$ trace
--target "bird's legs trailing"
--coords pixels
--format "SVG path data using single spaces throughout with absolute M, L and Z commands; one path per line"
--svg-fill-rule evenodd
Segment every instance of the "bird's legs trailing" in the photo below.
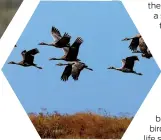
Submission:
M 32 65 L 35 67 L 39 69 L 43 69 L 43 68 L 36 65 Z
M 92 71 L 94 70 L 88 67 L 85 68 L 91 71 Z
M 142 73 L 138 73 L 134 71 L 132 73 L 136 74 L 137 75 L 144 75 Z
M 33 66 L 34 67 L 40 69 L 44 69 L 41 67 L 37 66 L 37 64 L 32 64 L 24 63 L 23 65 L 27 67 Z

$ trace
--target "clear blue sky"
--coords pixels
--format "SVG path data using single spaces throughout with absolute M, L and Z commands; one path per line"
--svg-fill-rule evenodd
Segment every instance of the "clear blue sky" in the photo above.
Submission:
M 15 61 L 19 61 L 22 59 L 20 54 L 22 50 L 27 49 L 37 48 L 41 51 L 35 58 L 35 63 L 36 63 L 45 68 L 41 70 L 32 67 L 30 68 L 26 68 L 14 65 L 5 64 L 3 71 L 15 91 L 23 106 L 27 112 L 37 112 L 41 111 L 41 108 L 46 108 L 50 112 L 57 110 L 62 113 L 73 113 L 87 110 L 96 111 L 100 108 L 102 108 L 113 114 L 117 115 L 121 112 L 128 112 L 132 114 L 135 114 L 148 93 L 160 72 L 158 67 L 153 59 L 148 60 L 141 58 L 139 53 L 140 62 L 136 63 L 135 70 L 144 74 L 143 76 L 139 76 L 131 74 L 125 74 L 117 71 L 107 70 L 107 67 L 112 66 L 121 67 L 121 59 L 133 55 L 128 48 L 129 42 L 121 42 L 121 39 L 132 36 L 138 33 L 136 28 L 123 6 L 121 2 L 41 2 L 37 8 L 29 23 L 28 24 L 17 43 L 18 47 L 13 50 L 7 62 L 14 60 Z M 72 36 L 72 42 L 79 36 L 83 37 L 84 42 L 81 47 L 80 50 L 79 58 L 95 71 L 92 72 L 87 70 L 82 71 L 78 82 L 74 82 L 71 77 L 68 82 L 61 82 L 60 77 L 65 67 L 54 66 L 59 61 L 47 61 L 51 57 L 59 57 L 63 55 L 63 50 L 52 47 L 38 46 L 37 44 L 42 41 L 51 42 L 53 41 L 50 31 L 52 26 L 57 27 L 62 33 L 67 32 Z

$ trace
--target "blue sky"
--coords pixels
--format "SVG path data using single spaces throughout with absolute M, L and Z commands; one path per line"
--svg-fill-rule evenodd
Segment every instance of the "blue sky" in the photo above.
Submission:
M 102 108 L 111 113 L 116 115 L 122 112 L 127 112 L 131 114 L 135 114 L 158 76 L 160 71 L 153 59 L 148 60 L 139 56 L 140 60 L 135 66 L 135 70 L 144 74 L 143 76 L 139 76 L 131 74 L 125 74 L 117 71 L 107 70 L 107 67 L 112 66 L 121 67 L 121 59 L 133 55 L 128 48 L 129 42 L 121 42 L 121 39 L 132 36 L 138 33 L 138 32 L 121 2 L 41 2 L 32 17 L 17 43 L 18 47 L 13 50 L 7 61 L 21 61 L 21 57 L 20 53 L 25 49 L 28 50 L 34 48 L 38 48 L 40 52 L 35 58 L 35 63 L 45 68 L 41 70 L 32 67 L 28 68 L 24 68 L 19 66 L 5 64 L 3 71 L 13 88 L 17 96 L 21 102 L 24 108 L 28 112 L 37 112 L 41 111 L 41 108 L 47 108 L 48 112 L 57 111 L 64 113 L 72 113 L 89 110 L 97 112 L 98 108 Z M 45 46 L 44 47 L 36 45 L 40 42 L 44 41 L 49 43 L 53 41 L 50 31 L 52 26 L 57 27 L 61 33 L 68 32 L 72 37 L 72 43 L 80 35 L 84 41 L 81 46 L 80 51 L 79 58 L 95 71 L 92 72 L 87 70 L 82 71 L 79 81 L 75 82 L 71 77 L 68 82 L 61 82 L 60 77 L 65 67 L 54 66 L 59 61 L 47 61 L 51 57 L 59 57 L 63 56 L 63 51 L 57 48 Z

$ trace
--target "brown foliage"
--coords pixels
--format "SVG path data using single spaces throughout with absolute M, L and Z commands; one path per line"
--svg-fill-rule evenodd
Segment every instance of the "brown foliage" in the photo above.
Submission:
M 46 113 L 32 114 L 28 114 L 32 122 L 39 134 L 41 138 L 53 138 L 51 139 L 60 138 L 67 139 L 78 138 L 83 139 L 87 138 L 92 139 L 92 138 L 99 139 L 121 139 L 121 138 L 129 125 L 132 119 L 133 118 L 122 117 L 108 116 L 104 116 L 89 112 L 82 112 L 71 115 L 67 114 L 60 114 L 56 112 L 52 114 Z

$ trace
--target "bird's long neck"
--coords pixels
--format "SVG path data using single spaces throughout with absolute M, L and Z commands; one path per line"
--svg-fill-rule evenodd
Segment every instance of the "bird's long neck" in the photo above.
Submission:
M 52 43 L 46 43 L 47 46 L 56 46 Z
M 122 69 L 120 68 L 114 68 L 114 70 L 122 71 Z
M 65 60 L 62 58 L 51 58 L 48 60 Z
M 62 64 L 65 66 L 70 65 L 68 64 Z
M 111 67 L 108 69 L 119 70 L 117 71 L 122 71 L 122 68 L 119 68 Z
M 133 37 L 129 38 L 127 38 L 127 42 L 129 40 L 133 40 L 135 38 Z
M 70 64 L 65 64 L 64 64 L 61 63 L 56 65 L 60 66 L 68 66 Z
M 10 63 L 9 64 L 21 65 L 19 64 L 21 63 L 14 62 Z
M 39 45 L 48 46 L 55 46 L 54 43 L 48 43 L 42 42 L 44 43 L 40 43 Z
M 19 65 L 19 63 L 15 62 L 11 63 L 14 64 Z

